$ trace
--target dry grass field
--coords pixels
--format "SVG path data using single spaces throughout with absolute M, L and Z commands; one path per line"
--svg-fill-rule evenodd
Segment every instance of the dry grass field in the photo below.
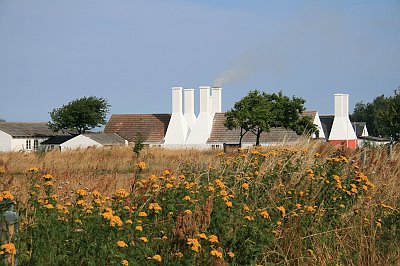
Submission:
M 173 265 L 185 265 L 189 264 L 236 265 L 250 264 L 257 265 L 396 265 L 400 259 L 400 189 L 400 150 L 397 146 L 389 156 L 386 148 L 372 148 L 360 151 L 340 150 L 331 145 L 304 140 L 295 145 L 243 150 L 229 150 L 225 155 L 221 151 L 169 150 L 157 148 L 145 148 L 139 158 L 135 157 L 131 147 L 80 150 L 63 152 L 54 151 L 46 153 L 0 153 L 0 191 L 9 191 L 13 196 L 21 215 L 21 235 L 16 245 L 20 251 L 20 261 L 33 265 L 44 261 L 57 263 L 71 252 L 78 252 L 82 265 L 135 265 L 141 263 Z M 66 236 L 57 249 L 50 251 L 40 244 L 44 236 L 38 236 L 38 230 L 47 231 L 49 220 L 53 228 L 58 227 L 65 231 L 83 230 L 90 239 L 89 232 L 105 233 L 90 249 L 66 247 L 66 243 L 75 242 L 71 235 Z M 94 226 L 103 222 L 110 207 L 121 222 L 119 230 L 99 228 Z M 102 241 L 111 237 L 118 247 L 110 246 L 101 260 L 98 256 Z M 124 227 L 137 220 L 146 240 L 145 247 L 136 232 Z M 107 198 L 101 206 L 92 203 L 88 197 L 97 193 Z M 209 243 L 202 243 L 202 233 L 219 238 L 218 245 L 209 238 Z M 57 206 L 63 206 L 65 214 L 52 217 L 52 209 Z M 50 188 L 40 182 L 41 177 L 50 174 L 52 183 Z M 137 218 L 144 209 L 149 214 L 148 221 Z M 57 235 L 57 240 L 64 237 L 59 230 L 53 229 L 47 233 Z M 39 171 L 34 176 L 27 171 L 35 166 Z M 121 251 L 122 239 L 131 249 Z M 185 229 L 185 223 L 191 223 L 189 227 L 197 228 L 196 232 Z M 84 239 L 77 238 L 78 246 L 86 243 Z M 24 241 L 30 240 L 39 244 L 27 245 Z M 72 217 L 70 213 L 79 213 L 84 210 L 81 215 Z M 162 244 L 157 242 L 160 237 L 167 240 Z M 77 220 L 81 221 L 79 225 L 70 227 Z M 161 210 L 152 213 L 155 205 Z M 200 222 L 197 217 L 207 213 Z M 139 162 L 144 162 L 146 167 L 141 168 Z

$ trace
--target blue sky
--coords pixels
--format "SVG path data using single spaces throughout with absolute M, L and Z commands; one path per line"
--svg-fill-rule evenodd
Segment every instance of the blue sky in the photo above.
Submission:
M 0 117 L 9 121 L 50 121 L 49 111 L 80 97 L 93 95 L 107 98 L 111 106 L 111 113 L 171 113 L 171 86 L 196 87 L 222 82 L 223 92 L 223 112 L 229 109 L 252 89 L 274 92 L 282 91 L 285 95 L 305 98 L 307 109 L 317 110 L 322 114 L 333 113 L 333 93 L 350 93 L 350 113 L 358 101 L 370 102 L 380 94 L 391 95 L 400 84 L 400 1 L 194 1 L 172 0 L 153 1 L 91 0 L 0 0 Z

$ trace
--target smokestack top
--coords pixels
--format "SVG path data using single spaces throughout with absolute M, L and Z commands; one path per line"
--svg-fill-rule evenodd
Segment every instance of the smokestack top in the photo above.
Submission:
M 349 113 L 349 95 L 347 94 L 341 93 L 338 93 L 334 94 L 335 115 L 337 117 L 347 117 L 348 119 Z
M 181 87 L 173 87 L 171 88 L 172 92 L 172 113 L 182 113 L 182 92 L 183 88 Z

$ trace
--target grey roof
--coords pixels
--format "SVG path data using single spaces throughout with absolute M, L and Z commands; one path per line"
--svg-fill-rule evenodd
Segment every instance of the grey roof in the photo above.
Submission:
M 239 144 L 240 136 L 240 129 L 230 130 L 224 126 L 225 117 L 225 113 L 216 113 L 214 117 L 212 131 L 208 143 L 218 143 L 235 144 Z M 263 132 L 260 137 L 260 143 L 277 143 L 285 141 L 291 142 L 296 141 L 301 137 L 294 132 L 294 131 L 283 128 L 271 128 L 269 132 Z M 242 140 L 242 144 L 255 144 L 256 140 L 256 136 L 251 132 L 247 132 L 244 136 Z
M 352 125 L 357 137 L 360 137 L 361 136 L 366 125 L 366 122 L 351 122 Z
M 317 111 L 303 111 L 300 115 L 300 117 L 307 116 L 309 116 L 311 119 L 311 121 L 314 121 L 315 117 L 316 117 Z
M 86 134 L 83 134 L 83 136 L 87 137 L 105 146 L 112 145 L 116 145 L 125 144 L 125 139 L 114 133 L 90 133 Z
M 324 133 L 326 140 L 328 140 L 332 127 L 334 119 L 334 115 L 320 115 L 319 117 L 321 122 Z
M 0 122 L 0 130 L 12 136 L 13 137 L 47 137 L 56 136 L 62 134 L 62 133 L 55 132 L 51 130 L 48 126 L 46 122 Z
M 70 139 L 76 136 L 77 135 L 62 135 L 58 136 L 55 136 L 51 137 L 48 139 L 40 143 L 43 145 L 57 145 L 61 144 Z

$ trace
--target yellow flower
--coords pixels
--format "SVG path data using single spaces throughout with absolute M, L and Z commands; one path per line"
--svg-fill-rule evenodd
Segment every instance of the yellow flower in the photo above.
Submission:
M 225 203 L 228 207 L 232 207 L 232 205 L 233 205 L 231 201 L 226 201 Z
M 92 194 L 92 198 L 97 199 L 101 198 L 101 193 L 98 191 L 93 191 Z
M 120 226 L 124 225 L 123 224 L 123 223 L 119 216 L 112 216 L 110 220 L 110 226 L 115 227 L 115 225 Z
M 38 173 L 39 171 L 40 170 L 36 167 L 32 167 L 28 169 L 28 172 L 31 173 Z
M 242 186 L 243 189 L 248 190 L 249 188 L 249 184 L 247 183 L 243 183 Z
M 167 169 L 165 169 L 162 174 L 165 176 L 172 174 L 171 173 L 171 171 Z
M 53 205 L 49 203 L 49 204 L 44 205 L 45 208 L 50 209 L 54 209 L 54 206 Z
M 4 199 L 7 199 L 14 200 L 14 196 L 12 195 L 10 191 L 3 191 L 0 195 L 0 201 Z
M 231 250 L 229 253 L 228 251 L 228 256 L 232 258 L 233 257 L 235 256 L 233 252 Z
M 4 244 L 0 246 L 0 250 L 4 250 L 2 251 L 8 254 L 15 255 L 16 253 L 16 248 L 14 244 L 12 243 L 7 243 L 5 244 Z
M 57 201 L 58 199 L 58 195 L 57 194 L 53 194 L 50 196 L 53 200 Z
M 50 174 L 45 174 L 47 175 L 43 175 L 42 178 L 46 181 L 51 181 L 53 178 L 54 177 Z
M 179 257 L 183 257 L 183 253 L 181 252 L 177 252 L 176 251 L 175 256 Z
M 87 203 L 83 200 L 79 200 L 75 203 L 79 206 L 85 206 L 86 204 Z
M 244 204 L 243 207 L 243 211 L 248 213 L 249 212 L 253 211 L 247 206 L 249 205 Z
M 144 241 L 142 242 L 147 243 L 148 241 L 149 240 L 145 237 L 140 237 L 139 240 Z
M 183 200 L 188 201 L 190 201 L 190 196 L 185 196 L 183 199 Z
M 277 221 L 277 225 L 279 226 L 283 224 L 282 223 L 279 219 L 279 221 Z
M 147 213 L 145 212 L 139 212 L 138 216 L 141 217 L 147 217 Z
M 76 192 L 79 196 L 83 197 L 87 195 L 87 191 L 82 189 L 77 189 Z
M 46 181 L 44 184 L 45 187 L 50 187 L 54 185 L 52 181 Z
M 300 197 L 304 196 L 304 192 L 302 191 L 300 191 L 299 194 Z
M 254 219 L 254 217 L 250 216 L 246 216 L 243 218 L 249 221 L 253 221 Z
M 155 209 L 153 210 L 156 212 L 161 211 L 162 209 L 158 203 L 150 203 L 149 206 L 149 210 Z
M 219 251 L 215 249 L 211 250 L 210 253 L 211 255 L 222 259 L 222 252 Z
M 266 211 L 262 211 L 260 214 L 263 218 L 267 219 L 269 216 L 268 212 L 265 210 Z
M 211 235 L 208 237 L 208 241 L 212 243 L 218 243 L 218 237 L 215 235 Z
M 144 230 L 143 229 L 142 226 L 139 225 L 135 227 L 135 230 L 140 231 Z
M 339 207 L 341 208 L 345 208 L 345 205 L 344 204 L 340 204 Z
M 123 241 L 121 240 L 119 241 L 117 241 L 117 246 L 120 247 L 125 248 L 129 246 Z
M 183 212 L 186 214 L 191 215 L 192 213 L 192 211 L 188 209 Z
M 201 249 L 201 244 L 199 242 L 196 238 L 188 238 L 187 243 L 191 248 L 193 251 L 198 252 L 199 252 L 200 247 Z
M 129 265 L 129 262 L 126 260 L 122 260 L 121 263 L 122 265 L 127 266 Z
M 133 221 L 130 219 L 128 219 L 128 221 L 127 219 L 125 223 L 128 224 L 133 224 Z
M 167 183 L 166 186 L 166 188 L 173 188 L 173 184 L 171 183 Z
M 119 198 L 125 198 L 129 196 L 129 194 L 125 189 L 121 188 L 119 189 L 117 189 L 114 194 L 114 197 Z
M 142 170 L 146 169 L 146 163 L 142 161 L 134 165 L 140 170 Z
M 157 254 L 153 256 L 152 259 L 157 261 L 161 262 L 162 259 L 160 255 L 158 254 Z
M 280 206 L 276 208 L 276 209 L 280 211 L 282 215 L 282 217 L 285 217 L 286 211 L 284 207 L 285 206 Z
M 198 237 L 203 239 L 207 239 L 207 237 L 204 233 L 200 233 L 196 235 L 198 236 Z

